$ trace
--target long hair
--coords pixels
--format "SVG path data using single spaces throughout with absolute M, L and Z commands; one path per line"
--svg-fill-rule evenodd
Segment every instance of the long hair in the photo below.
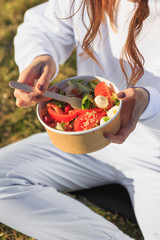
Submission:
M 143 21 L 149 16 L 148 0 L 134 0 L 136 3 L 136 8 L 131 19 L 128 31 L 128 35 L 124 46 L 122 50 L 120 60 L 119 60 L 121 68 L 125 76 L 128 86 L 134 86 L 139 79 L 143 75 L 144 71 L 143 67 L 144 63 L 144 59 L 136 45 L 136 39 L 141 30 L 143 25 Z M 104 14 L 107 13 L 109 17 L 111 25 L 114 29 L 116 27 L 115 22 L 119 0 L 82 0 L 81 6 L 83 10 L 82 18 L 84 23 L 84 10 L 86 7 L 90 22 L 90 26 L 87 30 L 87 32 L 83 40 L 82 47 L 84 52 L 80 55 L 83 55 L 87 57 L 91 57 L 96 63 L 100 65 L 94 55 L 94 52 L 92 47 L 93 41 L 99 31 L 100 24 L 101 24 L 104 18 Z M 127 76 L 125 69 L 124 60 L 124 56 L 129 64 L 132 72 L 131 76 Z

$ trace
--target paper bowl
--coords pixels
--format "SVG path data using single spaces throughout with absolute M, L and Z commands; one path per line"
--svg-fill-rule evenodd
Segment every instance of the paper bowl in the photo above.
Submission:
M 53 144 L 62 151 L 74 154 L 84 154 L 96 151 L 101 149 L 105 147 L 110 143 L 104 136 L 105 132 L 106 133 L 116 134 L 119 131 L 120 127 L 120 113 L 122 105 L 122 102 L 120 101 L 119 109 L 112 119 L 111 119 L 104 124 L 100 126 L 84 131 L 80 131 L 72 132 L 56 130 L 57 129 L 52 128 L 45 124 L 43 120 L 43 116 L 46 112 L 46 102 L 41 102 L 37 107 L 37 115 L 40 122 L 45 128 Z M 89 81 L 93 79 L 97 79 L 101 81 L 105 81 L 109 87 L 117 93 L 119 90 L 114 84 L 107 80 L 103 78 L 95 76 L 78 76 L 70 78 L 69 78 L 62 81 L 54 85 L 61 87 L 59 88 L 64 88 L 68 80 L 74 79 L 78 80 L 82 79 L 88 82 Z

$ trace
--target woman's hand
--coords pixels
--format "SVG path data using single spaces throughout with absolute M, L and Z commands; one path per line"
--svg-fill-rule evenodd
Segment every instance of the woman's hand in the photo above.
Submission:
M 105 137 L 113 143 L 117 143 L 120 144 L 124 142 L 129 135 L 135 128 L 138 121 L 141 115 L 147 106 L 148 104 L 149 99 L 149 95 L 147 91 L 145 89 L 137 87 L 138 88 L 130 88 L 120 92 L 117 94 L 118 98 L 122 100 L 121 119 L 121 127 L 117 135 L 106 134 Z
M 22 72 L 19 77 L 18 82 L 24 83 L 33 86 L 35 86 L 35 92 L 28 93 L 17 89 L 14 91 L 14 95 L 16 98 L 16 105 L 19 107 L 28 107 L 33 106 L 40 101 L 46 100 L 46 98 L 41 95 L 48 87 L 50 79 L 54 76 L 56 69 L 56 65 L 54 61 L 51 56 L 46 55 L 42 55 L 35 58 L 29 66 L 24 70 Z

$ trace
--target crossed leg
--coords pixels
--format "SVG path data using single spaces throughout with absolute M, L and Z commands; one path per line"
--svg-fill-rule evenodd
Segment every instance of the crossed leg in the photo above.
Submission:
M 55 148 L 51 143 L 47 135 L 43 133 L 37 134 L 28 138 L 3 148 L 0 151 L 0 221 L 9 226 L 27 235 L 40 240 L 119 240 L 127 240 L 132 239 L 111 223 L 92 211 L 87 207 L 78 201 L 61 193 L 71 191 L 103 185 L 112 182 L 118 181 L 117 176 L 117 170 L 113 167 L 109 166 L 99 161 L 90 155 L 73 155 L 65 153 Z

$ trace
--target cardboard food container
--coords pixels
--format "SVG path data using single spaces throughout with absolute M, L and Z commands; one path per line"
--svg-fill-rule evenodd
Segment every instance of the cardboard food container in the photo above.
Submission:
M 104 124 L 94 128 L 88 130 L 82 131 L 77 131 L 73 132 L 56 130 L 57 129 L 52 128 L 44 123 L 43 118 L 43 116 L 46 112 L 46 103 L 48 102 L 41 102 L 37 107 L 37 115 L 40 122 L 45 128 L 53 144 L 62 151 L 74 154 L 84 154 L 96 151 L 101 149 L 105 147 L 110 143 L 104 136 L 105 132 L 106 133 L 116 134 L 119 131 L 120 127 L 120 113 L 122 105 L 122 101 L 120 101 L 119 109 L 112 119 L 111 119 Z M 66 88 L 66 82 L 73 79 L 78 80 L 82 79 L 88 82 L 91 80 L 95 79 L 106 82 L 107 84 L 115 93 L 119 92 L 119 90 L 114 84 L 107 80 L 103 78 L 95 76 L 77 76 L 75 77 L 69 78 L 62 81 L 56 84 L 54 84 L 62 89 Z

